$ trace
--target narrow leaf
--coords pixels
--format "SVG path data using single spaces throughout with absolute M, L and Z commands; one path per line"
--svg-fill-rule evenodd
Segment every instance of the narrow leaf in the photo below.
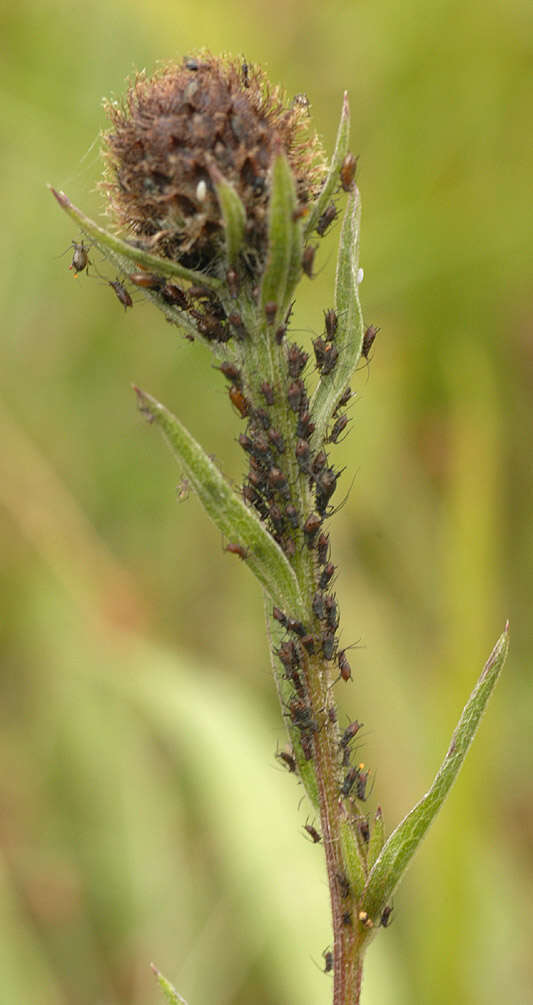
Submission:
M 225 226 L 226 252 L 228 265 L 234 265 L 237 261 L 243 242 L 246 217 L 245 209 L 242 202 L 234 188 L 224 177 L 215 165 L 210 165 L 210 175 L 214 185 Z
M 313 206 L 304 228 L 304 237 L 309 237 L 316 226 L 321 216 L 330 202 L 331 198 L 340 185 L 340 168 L 348 150 L 350 127 L 350 112 L 347 92 L 344 92 L 343 103 L 336 141 L 336 145 L 325 182 L 318 198 Z
M 312 440 L 313 444 L 321 444 L 327 432 L 327 427 L 338 402 L 350 380 L 360 358 L 363 338 L 363 321 L 358 290 L 360 216 L 361 212 L 359 192 L 355 186 L 349 196 L 345 212 L 339 245 L 335 293 L 335 308 L 338 320 L 335 342 L 339 354 L 337 362 L 331 373 L 322 376 L 313 397 L 311 408 L 315 430 Z
M 63 192 L 56 191 L 53 187 L 49 186 L 50 190 L 61 207 L 93 241 L 103 254 L 115 261 L 115 262 L 126 275 L 132 263 L 142 266 L 156 274 L 188 280 L 194 284 L 198 284 L 210 289 L 216 290 L 220 287 L 221 281 L 203 273 L 187 269 L 172 260 L 153 255 L 141 249 L 134 247 L 101 227 L 85 215 L 81 210 L 77 208 Z
M 372 868 L 383 848 L 385 837 L 383 817 L 381 807 L 377 807 L 374 822 L 371 831 L 367 854 L 367 864 L 369 869 Z
M 174 415 L 152 397 L 134 386 L 140 410 L 157 424 L 204 507 L 215 524 L 227 539 L 229 544 L 237 547 L 246 563 L 260 581 L 274 602 L 285 610 L 294 610 L 297 617 L 304 617 L 304 609 L 295 574 L 283 552 L 253 512 L 248 509 L 216 466 L 203 449 Z
M 178 993 L 174 987 L 161 973 L 153 964 L 150 965 L 168 1002 L 172 1005 L 187 1005 L 186 1000 Z
M 389 837 L 370 874 L 363 901 L 364 908 L 374 920 L 386 905 L 404 873 L 413 855 L 445 799 L 459 771 L 504 664 L 509 644 L 509 633 L 507 624 L 505 630 L 496 644 L 467 703 L 454 733 L 447 753 L 430 789 L 404 819 Z
M 357 839 L 353 831 L 353 824 L 348 819 L 341 821 L 340 828 L 340 841 L 343 860 L 347 878 L 350 884 L 351 891 L 358 901 L 365 886 L 366 876 L 363 864 L 361 860 Z
M 303 245 L 301 221 L 295 219 L 297 203 L 293 174 L 287 159 L 282 152 L 275 156 L 271 171 L 271 188 L 269 204 L 269 254 L 261 291 L 261 302 L 263 309 L 268 302 L 278 304 L 277 318 L 285 312 L 285 306 L 300 275 Z

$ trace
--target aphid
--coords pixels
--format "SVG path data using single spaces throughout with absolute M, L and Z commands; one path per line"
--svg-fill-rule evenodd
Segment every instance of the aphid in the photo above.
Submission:
M 298 439 L 295 449 L 295 454 L 298 465 L 301 471 L 305 474 L 310 474 L 310 447 L 308 442 L 303 439 Z
M 129 292 L 118 279 L 114 281 L 108 281 L 108 285 L 113 289 L 117 298 L 124 307 L 125 311 L 129 308 L 133 307 L 133 302 Z
M 288 631 L 293 633 L 299 637 L 302 638 L 306 636 L 306 629 L 302 622 L 292 618 L 288 618 L 287 625 Z
M 265 521 L 269 516 L 269 511 L 268 507 L 255 487 L 249 484 L 245 484 L 242 489 L 243 498 L 254 506 Z
M 288 369 L 289 375 L 293 378 L 298 378 L 303 370 L 309 357 L 296 343 L 292 343 L 288 348 L 287 355 Z
M 164 277 L 154 274 L 146 272 L 140 272 L 138 273 L 129 274 L 128 279 L 134 285 L 143 288 L 153 290 L 159 290 L 163 285 L 164 287 L 166 281 Z
M 322 375 L 326 375 L 332 372 L 337 362 L 339 353 L 337 347 L 331 342 L 327 342 L 325 345 L 323 360 L 319 368 Z
M 358 915 L 359 921 L 365 928 L 370 929 L 374 927 L 372 920 L 366 911 L 361 910 Z
M 337 884 L 342 898 L 345 899 L 349 897 L 351 892 L 350 884 L 346 876 L 343 872 L 336 872 L 336 878 Z
M 306 732 L 311 734 L 317 732 L 317 726 L 312 717 L 312 710 L 302 699 L 294 697 L 289 704 L 289 714 L 292 722 L 302 733 Z
M 361 764 L 358 769 L 358 775 L 356 783 L 356 797 L 362 801 L 366 801 L 367 796 L 366 794 L 367 784 L 369 776 L 369 771 L 363 772 L 362 769 L 365 766 Z
M 280 508 L 277 504 L 273 503 L 270 507 L 269 511 L 269 515 L 273 526 L 277 534 L 281 534 L 284 528 L 284 518 L 282 512 Z
M 329 442 L 337 443 L 340 436 L 346 427 L 348 423 L 348 416 L 344 413 L 337 418 L 331 430 L 329 437 Z
M 249 403 L 248 401 L 242 392 L 242 390 L 235 385 L 232 385 L 228 391 L 229 396 L 232 403 L 238 410 L 242 418 L 246 418 L 249 413 Z
M 277 652 L 280 661 L 288 672 L 291 671 L 299 666 L 299 656 L 297 647 L 293 641 L 286 641 L 282 642 Z
M 328 661 L 332 659 L 334 655 L 336 643 L 335 633 L 331 631 L 323 633 L 321 640 L 322 642 L 322 651 L 324 658 Z
M 337 628 L 339 619 L 337 604 L 333 596 L 329 595 L 325 598 L 325 615 L 327 626 L 334 630 Z
M 331 723 L 336 723 L 337 721 L 337 715 L 336 710 L 334 706 L 329 706 L 328 711 L 328 718 Z
M 161 291 L 161 294 L 164 300 L 171 305 L 175 305 L 182 309 L 186 309 L 188 305 L 187 299 L 183 290 L 173 283 L 166 282 Z
M 370 837 L 370 829 L 368 821 L 364 818 L 361 818 L 358 822 L 358 828 L 362 838 L 365 844 L 368 844 Z
M 342 914 L 342 921 L 343 925 L 347 927 L 351 927 L 353 923 L 353 920 L 352 915 L 350 911 L 347 911 Z
M 261 425 L 265 431 L 269 430 L 272 421 L 270 417 L 266 411 L 262 407 L 254 410 L 254 415 L 259 421 Z
M 281 751 L 275 755 L 279 760 L 283 762 L 288 769 L 290 773 L 296 773 L 296 761 L 293 755 L 285 751 Z
M 282 435 L 279 431 L 272 427 L 268 431 L 267 435 L 269 440 L 279 453 L 284 453 L 286 448 L 284 439 Z
M 321 533 L 318 539 L 317 544 L 317 551 L 318 561 L 320 565 L 325 565 L 328 560 L 329 550 L 329 536 L 325 533 Z
M 347 387 L 343 393 L 337 404 L 333 414 L 335 414 L 343 407 L 349 402 L 352 396 L 352 392 L 350 387 Z
M 317 366 L 320 370 L 324 362 L 325 356 L 325 351 L 326 343 L 324 339 L 320 336 L 313 340 L 313 347 Z
M 327 461 L 327 456 L 324 450 L 320 450 L 315 456 L 313 460 L 312 467 L 312 472 L 316 477 L 324 467 Z
M 307 518 L 303 526 L 303 532 L 308 548 L 312 548 L 313 544 L 321 525 L 321 517 L 314 513 L 311 513 Z
M 239 544 L 231 542 L 225 546 L 224 550 L 229 553 L 236 555 L 243 560 L 247 558 L 249 554 L 249 550 Z
M 289 558 L 293 558 L 296 552 L 296 546 L 294 540 L 290 537 L 286 537 L 281 543 L 282 547 L 286 554 Z
M 320 589 L 326 589 L 328 584 L 335 572 L 335 568 L 334 563 L 328 562 L 325 566 L 321 573 L 319 580 L 319 585 Z
M 340 747 L 343 749 L 348 748 L 347 747 L 351 741 L 356 735 L 363 724 L 355 720 L 349 724 L 346 728 L 340 741 Z
M 319 620 L 324 620 L 325 614 L 325 608 L 323 594 L 318 590 L 314 595 L 312 603 L 312 608 L 313 612 L 318 619 Z
M 340 170 L 340 177 L 343 190 L 347 192 L 351 189 L 356 173 L 358 158 L 351 153 L 347 153 L 342 163 Z
M 332 309 L 325 312 L 325 327 L 328 338 L 330 340 L 334 338 L 337 330 L 338 324 L 338 320 L 336 312 Z
M 313 654 L 315 650 L 315 639 L 313 635 L 309 634 L 302 637 L 301 642 L 302 645 L 306 650 L 309 654 Z
M 235 364 L 229 361 L 223 361 L 218 369 L 220 370 L 226 379 L 231 380 L 237 389 L 241 388 L 241 371 Z
M 288 520 L 290 524 L 293 529 L 297 529 L 299 525 L 300 521 L 299 514 L 297 508 L 291 504 L 286 505 L 286 515 Z M 282 449 L 285 449 L 284 444 Z
M 273 324 L 275 320 L 278 308 L 277 303 L 270 301 L 265 304 L 264 308 L 266 320 L 268 325 Z
M 287 480 L 281 469 L 275 466 L 272 466 L 268 473 L 268 481 L 272 488 L 277 491 L 282 495 L 289 496 L 289 490 Z
M 186 69 L 193 72 L 198 70 L 199 68 L 199 63 L 194 59 L 188 59 L 185 64 Z
M 322 470 L 318 476 L 316 482 L 316 489 L 315 496 L 317 509 L 319 513 L 324 514 L 331 497 L 335 492 L 337 481 L 339 474 L 335 472 L 333 468 L 329 467 Z
M 307 245 L 304 251 L 302 259 L 302 267 L 303 271 L 309 278 L 313 278 L 313 267 L 317 246 Z
M 320 217 L 316 226 L 316 231 L 322 238 L 329 227 L 337 217 L 337 209 L 332 201 L 326 208 Z
M 347 650 L 343 650 L 338 653 L 337 661 L 339 668 L 341 678 L 346 682 L 352 679 L 351 666 L 345 654 Z
M 314 431 L 315 429 L 315 424 L 311 421 L 309 412 L 307 409 L 300 413 L 296 428 L 296 433 L 298 437 L 305 439 L 309 439 Z
M 306 733 L 302 733 L 300 739 L 303 754 L 306 761 L 310 761 L 313 756 L 313 743 L 312 736 Z
M 370 351 L 376 336 L 379 330 L 379 328 L 371 324 L 366 330 L 363 337 L 361 353 L 364 358 L 368 360 Z
M 279 346 L 282 342 L 287 330 L 287 325 L 285 324 L 280 326 L 276 329 L 275 336 L 276 341 Z
M 333 963 L 334 961 L 333 952 L 330 950 L 323 952 L 324 964 L 324 968 L 323 973 L 330 973 L 333 968 Z
M 299 378 L 290 384 L 287 393 L 287 397 L 290 408 L 296 413 L 300 412 L 307 403 L 307 398 L 303 382 Z
M 308 96 L 304 93 L 298 93 L 293 97 L 292 102 L 292 106 L 299 106 L 309 111 L 310 106 L 310 102 Z
M 314 843 L 319 843 L 321 840 L 321 836 L 314 826 L 307 823 L 304 826 L 304 830 L 308 833 Z
M 274 619 L 278 621 L 283 627 L 287 628 L 288 619 L 286 614 L 278 607 L 274 605 L 272 612 Z
M 260 389 L 263 396 L 267 405 L 272 406 L 274 402 L 274 392 L 271 384 L 265 381 L 261 384 Z
M 226 272 L 226 279 L 228 287 L 230 292 L 230 296 L 235 299 L 238 295 L 240 286 L 239 277 L 235 269 L 231 268 Z
M 351 767 L 344 777 L 343 783 L 341 787 L 341 795 L 344 797 L 348 797 L 353 787 L 357 780 L 359 773 L 359 769 L 356 767 Z
M 88 257 L 88 250 L 85 246 L 83 240 L 78 243 L 74 241 L 71 242 L 74 249 L 71 265 L 68 267 L 75 273 L 75 277 L 81 272 L 88 268 L 88 264 L 91 264 Z M 62 254 L 66 254 L 65 250 Z
M 236 311 L 228 315 L 228 321 L 230 325 L 234 328 L 237 336 L 242 339 L 246 334 L 246 330 L 243 323 L 241 316 Z
M 390 923 L 390 917 L 392 913 L 393 909 L 392 905 L 387 905 L 384 909 L 381 916 L 380 921 L 380 926 L 385 928 L 389 927 Z
M 250 86 L 249 71 L 249 67 L 246 61 L 243 61 L 241 68 L 242 82 L 244 88 L 248 88 Z

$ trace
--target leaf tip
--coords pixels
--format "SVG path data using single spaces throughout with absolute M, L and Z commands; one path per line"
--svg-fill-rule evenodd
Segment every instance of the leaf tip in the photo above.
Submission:
M 48 187 L 50 191 L 57 201 L 62 208 L 70 207 L 71 205 L 70 199 L 66 196 L 64 192 L 56 190 L 53 186 L 49 184 Z

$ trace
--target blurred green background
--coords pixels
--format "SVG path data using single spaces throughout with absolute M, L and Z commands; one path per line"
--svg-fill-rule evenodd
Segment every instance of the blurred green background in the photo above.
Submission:
M 222 553 L 222 541 L 194 500 L 177 502 L 177 472 L 161 441 L 137 414 L 129 382 L 136 381 L 176 411 L 229 474 L 237 478 L 243 462 L 234 442 L 240 427 L 204 348 L 184 342 L 144 301 L 126 316 L 110 291 L 81 275 L 75 282 L 61 253 L 77 235 L 44 187 L 50 181 L 93 216 L 100 211 L 98 146 L 102 96 L 120 95 L 128 74 L 201 45 L 246 54 L 294 92 L 308 92 L 317 129 L 331 152 L 344 87 L 349 90 L 364 212 L 361 253 L 365 318 L 381 327 L 371 366 L 359 373 L 351 434 L 335 453 L 356 475 L 350 498 L 334 523 L 333 542 L 346 643 L 360 639 L 355 685 L 343 691 L 346 713 L 367 723 L 362 756 L 376 774 L 369 809 L 382 804 L 389 830 L 428 786 L 467 695 L 507 616 L 512 626 L 511 660 L 459 781 L 395 900 L 394 924 L 371 948 L 367 963 L 364 1005 L 524 1002 L 531 1000 L 532 801 L 530 596 L 533 568 L 531 431 L 533 376 L 531 277 L 531 136 L 533 15 L 530 4 L 347 0 L 325 5 L 281 1 L 64 3 L 22 1 L 2 13 L 2 228 L 0 380 L 0 564 L 2 689 L 0 755 L 0 1002 L 46 1005 L 147 1005 L 161 1000 L 148 966 L 153 959 L 192 1005 L 301 1005 L 331 1000 L 331 981 L 318 972 L 330 935 L 321 853 L 301 836 L 307 813 L 293 780 L 282 773 L 272 755 L 284 738 L 269 672 L 260 591 L 243 566 Z M 294 325 L 308 341 L 331 303 L 336 233 L 321 245 L 318 279 L 302 282 Z

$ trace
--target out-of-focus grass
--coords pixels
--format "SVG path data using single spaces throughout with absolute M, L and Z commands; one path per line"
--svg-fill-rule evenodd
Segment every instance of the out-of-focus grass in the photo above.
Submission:
M 205 350 L 182 341 L 141 303 L 125 318 L 109 290 L 84 276 L 74 282 L 60 253 L 76 237 L 44 189 L 50 180 L 95 214 L 100 97 L 120 93 L 128 73 L 203 43 L 265 62 L 291 92 L 308 91 L 318 127 L 331 146 L 343 88 L 350 90 L 364 208 L 362 249 L 365 317 L 382 326 L 371 367 L 359 373 L 351 434 L 336 454 L 357 476 L 333 534 L 346 643 L 359 639 L 356 686 L 346 690 L 346 709 L 367 723 L 361 755 L 377 773 L 370 808 L 381 802 L 390 828 L 428 785 L 467 693 L 506 616 L 512 619 L 512 650 L 506 674 L 459 783 L 395 902 L 395 924 L 369 952 L 366 1004 L 526 1001 L 531 983 L 528 936 L 533 828 L 531 778 L 530 598 L 533 561 L 531 435 L 532 364 L 530 270 L 531 9 L 527 5 L 391 2 L 325 5 L 181 3 L 70 5 L 46 2 L 13 5 L 4 16 L 2 78 L 2 337 L 0 342 L 2 666 L 0 1000 L 48 1005 L 131 1005 L 159 1000 L 147 966 L 153 958 L 194 1005 L 329 1001 L 331 984 L 313 967 L 328 939 L 327 897 L 317 850 L 303 842 L 297 788 L 277 770 L 270 753 L 284 739 L 270 684 L 260 596 L 241 564 L 231 562 L 194 500 L 176 503 L 173 462 L 136 414 L 128 382 L 134 379 L 174 408 L 235 478 L 242 464 L 233 442 L 239 428 Z M 321 249 L 321 275 L 301 288 L 295 326 L 318 332 L 322 309 L 330 305 L 335 235 Z

